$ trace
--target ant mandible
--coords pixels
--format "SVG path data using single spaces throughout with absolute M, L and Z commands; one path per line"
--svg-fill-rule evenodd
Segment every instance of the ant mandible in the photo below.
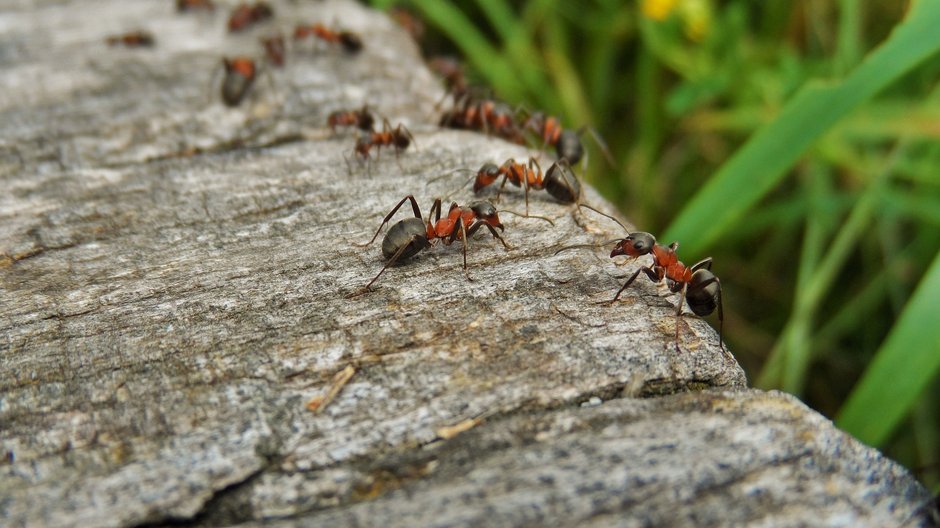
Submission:
M 665 281 L 670 291 L 681 294 L 676 313 L 676 346 L 679 347 L 679 326 L 681 319 L 683 303 L 685 300 L 693 312 L 702 318 L 718 310 L 720 350 L 724 351 L 722 336 L 723 312 L 720 279 L 711 272 L 712 258 L 708 257 L 688 268 L 677 257 L 678 242 L 674 242 L 668 246 L 659 245 L 654 236 L 645 232 L 629 232 L 626 237 L 618 241 L 610 254 L 610 258 L 625 255 L 634 259 L 649 254 L 653 257 L 652 265 L 642 267 L 633 273 L 610 301 L 603 302 L 612 305 L 642 272 L 653 282 L 657 283 Z M 581 205 L 617 222 L 626 231 L 626 227 L 615 218 L 589 206 Z
M 508 181 L 514 185 L 523 187 L 525 191 L 526 211 L 528 215 L 528 193 L 530 188 L 536 190 L 545 189 L 551 196 L 564 203 L 576 203 L 581 197 L 581 187 L 567 160 L 563 158 L 551 165 L 547 172 L 543 173 L 536 159 L 530 157 L 528 163 L 520 163 L 511 158 L 500 166 L 490 163 L 484 164 L 477 173 L 473 189 L 475 193 L 479 193 L 483 188 L 494 183 L 496 179 L 502 176 L 503 180 L 497 193 L 497 199 Z
M 372 133 L 374 125 L 374 117 L 366 104 L 360 110 L 336 111 L 328 115 L 327 124 L 335 135 L 337 126 L 355 126 L 361 131 Z
M 397 262 L 407 260 L 432 244 L 435 240 L 440 240 L 447 246 L 459 239 L 463 244 L 463 259 L 464 271 L 468 280 L 473 280 L 467 268 L 467 255 L 468 239 L 484 226 L 507 250 L 511 248 L 495 229 L 504 230 L 495 208 L 490 202 L 484 201 L 473 202 L 466 206 L 460 206 L 454 201 L 450 206 L 446 217 L 441 219 L 442 203 L 440 198 L 436 199 L 429 212 L 428 219 L 424 220 L 414 195 L 408 195 L 401 200 L 384 218 L 382 223 L 370 241 L 359 247 L 366 247 L 374 242 L 379 233 L 406 201 L 410 201 L 413 209 L 414 217 L 399 221 L 390 228 L 383 239 L 382 248 L 383 255 L 388 261 L 377 275 L 365 286 L 352 295 L 360 295 L 369 289 L 388 268 Z
M 364 47 L 361 38 L 355 33 L 348 31 L 334 31 L 319 23 L 296 26 L 294 33 L 294 40 L 300 40 L 312 35 L 321 40 L 328 43 L 339 44 L 347 53 L 358 53 Z
M 249 5 L 244 3 L 238 5 L 232 12 L 228 21 L 228 30 L 231 32 L 241 31 L 253 25 L 265 20 L 273 17 L 274 13 L 272 8 L 265 2 L 257 2 L 253 5 Z
M 359 138 L 354 148 L 354 153 L 368 160 L 370 157 L 370 151 L 373 146 L 379 148 L 383 146 L 393 146 L 395 149 L 396 157 L 402 151 L 406 149 L 415 140 L 408 129 L 401 124 L 392 129 L 387 119 L 383 119 L 383 128 L 381 132 L 371 132 Z

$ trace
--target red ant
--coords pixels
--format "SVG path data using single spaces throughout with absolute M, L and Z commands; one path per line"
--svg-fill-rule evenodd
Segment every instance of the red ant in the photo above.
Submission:
M 550 168 L 544 174 L 535 158 L 529 158 L 528 163 L 520 163 L 511 158 L 500 166 L 490 163 L 484 164 L 477 172 L 473 188 L 475 193 L 479 192 L 485 187 L 494 183 L 501 175 L 504 179 L 497 193 L 497 199 L 508 180 L 514 185 L 523 187 L 525 191 L 526 211 L 528 213 L 528 193 L 530 188 L 536 190 L 545 189 L 551 196 L 564 203 L 576 203 L 581 197 L 581 187 L 579 182 L 566 159 L 562 159 L 552 164 Z
M 413 195 L 407 195 L 384 218 L 382 223 L 370 241 L 359 247 L 365 247 L 374 242 L 382 228 L 386 225 L 406 201 L 410 201 L 414 212 L 414 217 L 399 221 L 388 230 L 382 244 L 383 255 L 388 261 L 377 275 L 365 286 L 352 295 L 354 296 L 364 293 L 388 268 L 397 262 L 407 260 L 432 244 L 435 240 L 440 240 L 446 245 L 450 245 L 456 240 L 462 240 L 464 270 L 468 280 L 473 280 L 468 271 L 466 258 L 469 237 L 473 236 L 481 227 L 487 228 L 493 236 L 501 242 L 506 249 L 511 248 L 495 229 L 504 230 L 494 206 L 488 201 L 478 201 L 462 207 L 455 202 L 451 204 L 446 217 L 441 219 L 442 203 L 440 198 L 436 199 L 430 210 L 427 222 L 423 219 L 420 209 Z M 433 224 L 430 216 L 434 216 Z
M 525 139 L 515 123 L 512 110 L 505 104 L 490 100 L 483 100 L 473 103 L 468 96 L 464 96 L 464 106 L 460 109 L 455 108 L 443 114 L 440 123 L 442 127 L 483 131 L 487 133 L 491 132 L 499 137 L 518 144 L 525 144 Z
M 372 132 L 374 124 L 374 117 L 368 109 L 368 105 L 364 105 L 361 109 L 348 111 L 337 111 L 333 112 L 328 116 L 327 123 L 335 135 L 337 126 L 355 126 L 359 129 L 366 132 Z
M 225 75 L 221 87 L 221 94 L 223 102 L 230 107 L 238 106 L 250 89 L 256 79 L 257 73 L 257 68 L 254 59 L 246 57 L 236 57 L 231 59 L 227 58 L 222 59 Z
M 330 29 L 319 23 L 308 25 L 299 25 L 295 27 L 294 36 L 294 40 L 300 40 L 312 35 L 319 39 L 329 43 L 340 44 L 347 53 L 358 53 L 364 47 L 361 38 L 355 33 L 348 31 L 335 31 Z
M 106 39 L 108 45 L 112 46 L 123 45 L 127 47 L 152 47 L 155 41 L 153 35 L 149 32 L 141 30 L 130 32 L 115 36 L 111 36 Z
M 265 2 L 256 2 L 253 6 L 243 3 L 237 6 L 232 12 L 228 21 L 228 29 L 231 33 L 243 30 L 257 23 L 273 17 L 274 13 L 272 8 Z
M 629 234 L 624 238 L 619 240 L 610 254 L 611 259 L 622 254 L 634 259 L 651 253 L 653 260 L 652 265 L 642 267 L 633 273 L 610 301 L 604 301 L 604 304 L 613 304 L 642 272 L 653 282 L 657 283 L 665 281 L 670 291 L 681 294 L 676 313 L 676 346 L 679 347 L 679 326 L 681 318 L 683 302 L 687 302 L 694 314 L 703 317 L 709 315 L 717 308 L 719 324 L 719 346 L 724 351 L 722 338 L 723 314 L 720 279 L 711 272 L 712 258 L 708 257 L 689 267 L 679 261 L 676 252 L 679 246 L 678 241 L 666 246 L 659 245 L 654 236 L 645 232 L 629 232 L 624 225 L 615 218 L 584 204 L 583 206 L 611 219 L 618 223 Z
M 404 125 L 400 124 L 392 130 L 389 123 L 386 118 L 383 122 L 383 128 L 381 132 L 371 132 L 359 138 L 354 148 L 354 153 L 366 159 L 370 159 L 370 151 L 372 147 L 393 146 L 397 155 L 408 147 L 414 140 L 413 136 Z
M 555 148 L 558 159 L 566 158 L 571 165 L 577 164 L 584 156 L 585 152 L 580 137 L 585 131 L 589 131 L 597 144 L 601 149 L 611 166 L 617 166 L 605 143 L 594 129 L 589 127 L 583 127 L 577 131 L 563 128 L 559 119 L 553 116 L 547 116 L 541 112 L 534 112 L 525 122 L 523 129 L 537 133 L 544 145 L 550 145 Z
M 211 0 L 177 0 L 176 3 L 177 11 L 180 12 L 200 10 L 213 11 L 215 7 Z
M 270 62 L 279 67 L 283 66 L 285 62 L 285 44 L 283 36 L 279 33 L 268 37 L 261 39 L 261 43 Z

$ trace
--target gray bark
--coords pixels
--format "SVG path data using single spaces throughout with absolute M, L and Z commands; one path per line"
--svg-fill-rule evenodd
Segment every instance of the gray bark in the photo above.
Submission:
M 691 313 L 681 317 L 679 346 L 674 341 L 676 296 L 641 277 L 614 306 L 601 306 L 640 263 L 614 264 L 607 247 L 552 254 L 565 245 L 594 243 L 620 236 L 619 226 L 534 193 L 529 210 L 555 222 L 502 214 L 508 251 L 487 234 L 470 241 L 470 282 L 463 274 L 460 244 L 438 245 L 387 271 L 367 294 L 350 298 L 384 266 L 379 242 L 362 249 L 392 205 L 413 192 L 425 213 L 438 195 L 465 203 L 474 199 L 463 174 L 447 173 L 538 153 L 476 133 L 438 130 L 435 104 L 444 94 L 407 37 L 382 15 L 350 2 L 276 3 L 276 21 L 242 35 L 224 31 L 226 13 L 178 15 L 170 2 L 97 1 L 22 2 L 0 13 L 0 252 L 0 476 L 0 511 L 9 526 L 124 526 L 175 521 L 202 524 L 276 522 L 286 525 L 594 525 L 643 526 L 705 524 L 880 526 L 927 522 L 929 494 L 906 471 L 833 427 L 831 423 L 787 395 L 748 390 L 742 369 L 719 349 L 715 330 Z M 366 50 L 354 57 L 326 46 L 292 49 L 285 70 L 268 70 L 239 108 L 226 108 L 218 99 L 220 57 L 258 52 L 257 37 L 279 26 L 287 34 L 297 21 L 337 23 L 364 36 Z M 417 145 L 397 156 L 387 149 L 368 164 L 353 158 L 354 133 L 333 134 L 324 126 L 329 112 L 365 104 L 412 131 Z M 108 48 L 103 37 L 142 26 L 156 34 L 155 49 Z M 523 211 L 521 192 L 510 187 L 498 207 Z M 585 200 L 612 211 L 592 189 Z M 393 221 L 412 214 L 406 205 Z

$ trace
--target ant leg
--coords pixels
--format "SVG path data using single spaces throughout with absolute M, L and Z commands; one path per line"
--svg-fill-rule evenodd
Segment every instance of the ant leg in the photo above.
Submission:
M 629 278 L 623 286 L 619 289 L 614 298 L 609 301 L 602 301 L 595 304 L 604 304 L 611 305 L 618 300 L 623 291 L 627 289 L 638 276 L 641 272 L 646 271 L 648 275 L 652 271 L 648 268 L 640 268 Z
M 411 244 L 418 235 L 414 235 L 408 244 L 403 245 L 388 261 L 379 272 L 367 285 L 348 296 L 348 298 L 356 297 L 365 293 L 379 278 L 383 273 L 399 259 L 401 255 Z
M 499 202 L 500 196 L 509 178 L 508 174 L 504 174 L 502 183 L 501 184 L 496 194 L 496 196 L 494 201 Z
M 410 200 L 412 205 L 415 217 L 420 219 L 422 218 L 419 207 L 413 195 L 406 195 L 385 217 L 382 223 L 370 241 L 365 244 L 353 244 L 359 247 L 366 247 L 372 243 L 377 237 L 382 228 L 387 224 L 394 215 L 406 201 Z
M 720 278 L 713 276 L 695 285 L 695 291 L 702 289 L 714 283 L 718 285 L 717 297 L 716 301 L 718 313 L 719 325 L 719 341 L 720 349 L 724 352 L 723 341 L 723 316 L 722 293 Z M 693 267 L 698 267 L 700 264 L 705 265 L 710 269 L 711 261 L 710 257 L 698 263 Z
M 434 221 L 435 225 L 440 219 L 441 215 L 442 200 L 438 197 L 433 204 L 429 212 L 428 221 L 427 223 L 429 227 L 431 224 L 431 217 L 434 216 Z
M 686 297 L 686 293 L 688 288 L 688 284 L 685 284 L 681 290 L 680 294 L 680 298 L 676 313 L 676 321 L 675 340 L 676 348 L 677 352 L 680 352 L 679 339 L 679 333 L 682 314 L 682 308 Z
M 461 236 L 463 247 L 463 257 L 464 271 L 467 278 L 470 282 L 474 280 L 470 275 L 468 269 L 467 261 L 468 239 L 468 235 L 461 217 L 460 219 L 459 217 L 454 225 L 454 228 L 449 238 L 448 244 L 452 243 L 458 236 L 458 229 Z
M 471 227 L 467 232 L 468 236 L 472 237 L 479 228 L 485 226 L 495 238 L 499 240 L 503 245 L 506 250 L 510 250 L 514 248 L 506 242 L 503 238 L 496 230 L 493 226 L 485 222 L 486 221 L 479 220 L 471 226 Z
M 712 265 L 712 259 L 713 258 L 709 257 L 704 259 L 693 265 L 689 270 L 694 273 L 696 271 L 700 269 L 705 269 L 710 270 Z M 709 283 L 713 282 L 709 280 L 703 283 L 703 285 L 711 284 Z

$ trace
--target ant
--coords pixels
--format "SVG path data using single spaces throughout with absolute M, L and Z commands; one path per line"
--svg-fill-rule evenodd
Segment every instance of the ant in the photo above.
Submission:
M 141 30 L 138 30 L 114 36 L 111 36 L 106 39 L 108 45 L 113 46 L 122 45 L 133 48 L 138 47 L 152 47 L 155 42 L 153 35 L 149 32 Z
M 270 5 L 265 2 L 257 2 L 253 5 L 249 5 L 245 3 L 239 4 L 232 12 L 228 21 L 228 30 L 231 32 L 241 31 L 257 23 L 273 17 L 274 13 Z
M 294 40 L 300 40 L 312 35 L 319 39 L 329 43 L 340 44 L 347 53 L 358 53 L 364 47 L 361 38 L 355 33 L 348 31 L 334 31 L 318 23 L 307 25 L 299 25 L 295 27 L 294 36 Z
M 667 246 L 658 245 L 655 236 L 645 232 L 631 232 L 617 219 L 587 205 L 583 206 L 615 221 L 628 233 L 625 238 L 618 240 L 610 254 L 610 258 L 625 255 L 634 259 L 649 254 L 653 257 L 652 265 L 642 267 L 633 273 L 610 301 L 603 301 L 611 306 L 642 272 L 654 283 L 665 282 L 672 293 L 680 293 L 680 299 L 676 314 L 676 347 L 679 348 L 679 326 L 681 318 L 683 302 L 687 302 L 693 313 L 701 317 L 711 314 L 717 307 L 719 324 L 719 346 L 724 351 L 722 338 L 723 314 L 720 279 L 711 272 L 712 258 L 708 257 L 689 267 L 679 261 L 676 253 L 680 244 L 676 241 Z
M 283 36 L 279 33 L 274 35 L 261 39 L 261 43 L 265 51 L 267 57 L 271 63 L 278 67 L 283 67 L 285 63 L 285 44 Z
M 606 144 L 594 129 L 586 126 L 576 131 L 563 128 L 559 119 L 553 116 L 547 116 L 541 112 L 535 112 L 524 122 L 523 129 L 538 134 L 544 145 L 550 145 L 555 148 L 557 157 L 567 159 L 570 164 L 575 165 L 584 157 L 585 151 L 580 138 L 586 130 L 590 133 L 601 149 L 611 166 L 617 166 Z
M 221 94 L 223 102 L 230 107 L 234 107 L 239 105 L 246 95 L 255 81 L 257 74 L 257 69 L 254 58 L 243 57 L 223 58 L 222 63 L 225 71 L 225 75 L 221 87 Z
M 525 139 L 515 123 L 512 110 L 505 104 L 490 100 L 483 100 L 473 103 L 469 96 L 465 96 L 463 106 L 460 110 L 456 108 L 443 114 L 440 122 L 440 126 L 449 128 L 475 130 L 483 131 L 489 134 L 491 132 L 497 136 L 517 144 L 525 144 Z
M 543 173 L 536 159 L 530 157 L 527 163 L 517 162 L 513 159 L 509 159 L 500 166 L 490 163 L 485 164 L 477 171 L 473 189 L 475 193 L 479 193 L 483 188 L 494 183 L 496 179 L 502 176 L 503 180 L 497 193 L 497 198 L 502 191 L 507 181 L 516 186 L 521 186 L 525 189 L 526 210 L 528 214 L 528 193 L 530 188 L 536 190 L 545 189 L 551 196 L 564 203 L 576 203 L 581 197 L 581 187 L 567 160 L 563 158 L 551 165 L 547 172 Z
M 364 136 L 359 137 L 354 148 L 354 153 L 366 159 L 370 159 L 370 151 L 372 147 L 394 146 L 397 155 L 408 147 L 414 140 L 414 138 L 408 129 L 401 124 L 392 130 L 387 119 L 383 119 L 383 128 L 381 132 L 370 132 Z
M 201 10 L 214 11 L 215 6 L 211 0 L 177 0 L 176 3 L 177 11 L 180 12 Z
M 450 245 L 456 240 L 462 240 L 464 271 L 468 280 L 473 280 L 467 269 L 467 255 L 468 241 L 481 227 L 485 227 L 507 250 L 511 248 L 495 229 L 504 230 L 494 206 L 489 201 L 475 201 L 466 206 L 459 206 L 456 202 L 452 202 L 445 218 L 441 218 L 442 202 L 440 198 L 436 199 L 430 210 L 428 218 L 424 220 L 414 195 L 408 195 L 401 200 L 384 218 L 382 223 L 370 241 L 359 247 L 366 247 L 374 242 L 379 233 L 406 201 L 410 201 L 413 209 L 414 217 L 399 221 L 390 228 L 383 239 L 382 248 L 383 255 L 388 261 L 377 275 L 365 286 L 351 296 L 356 296 L 366 292 L 386 270 L 397 262 L 407 260 L 426 248 L 431 246 L 434 241 L 440 240 L 446 245 Z
M 348 111 L 337 111 L 330 113 L 326 122 L 335 135 L 337 126 L 356 126 L 359 130 L 372 133 L 374 125 L 374 117 L 368 109 L 368 105 L 364 105 L 361 109 Z

